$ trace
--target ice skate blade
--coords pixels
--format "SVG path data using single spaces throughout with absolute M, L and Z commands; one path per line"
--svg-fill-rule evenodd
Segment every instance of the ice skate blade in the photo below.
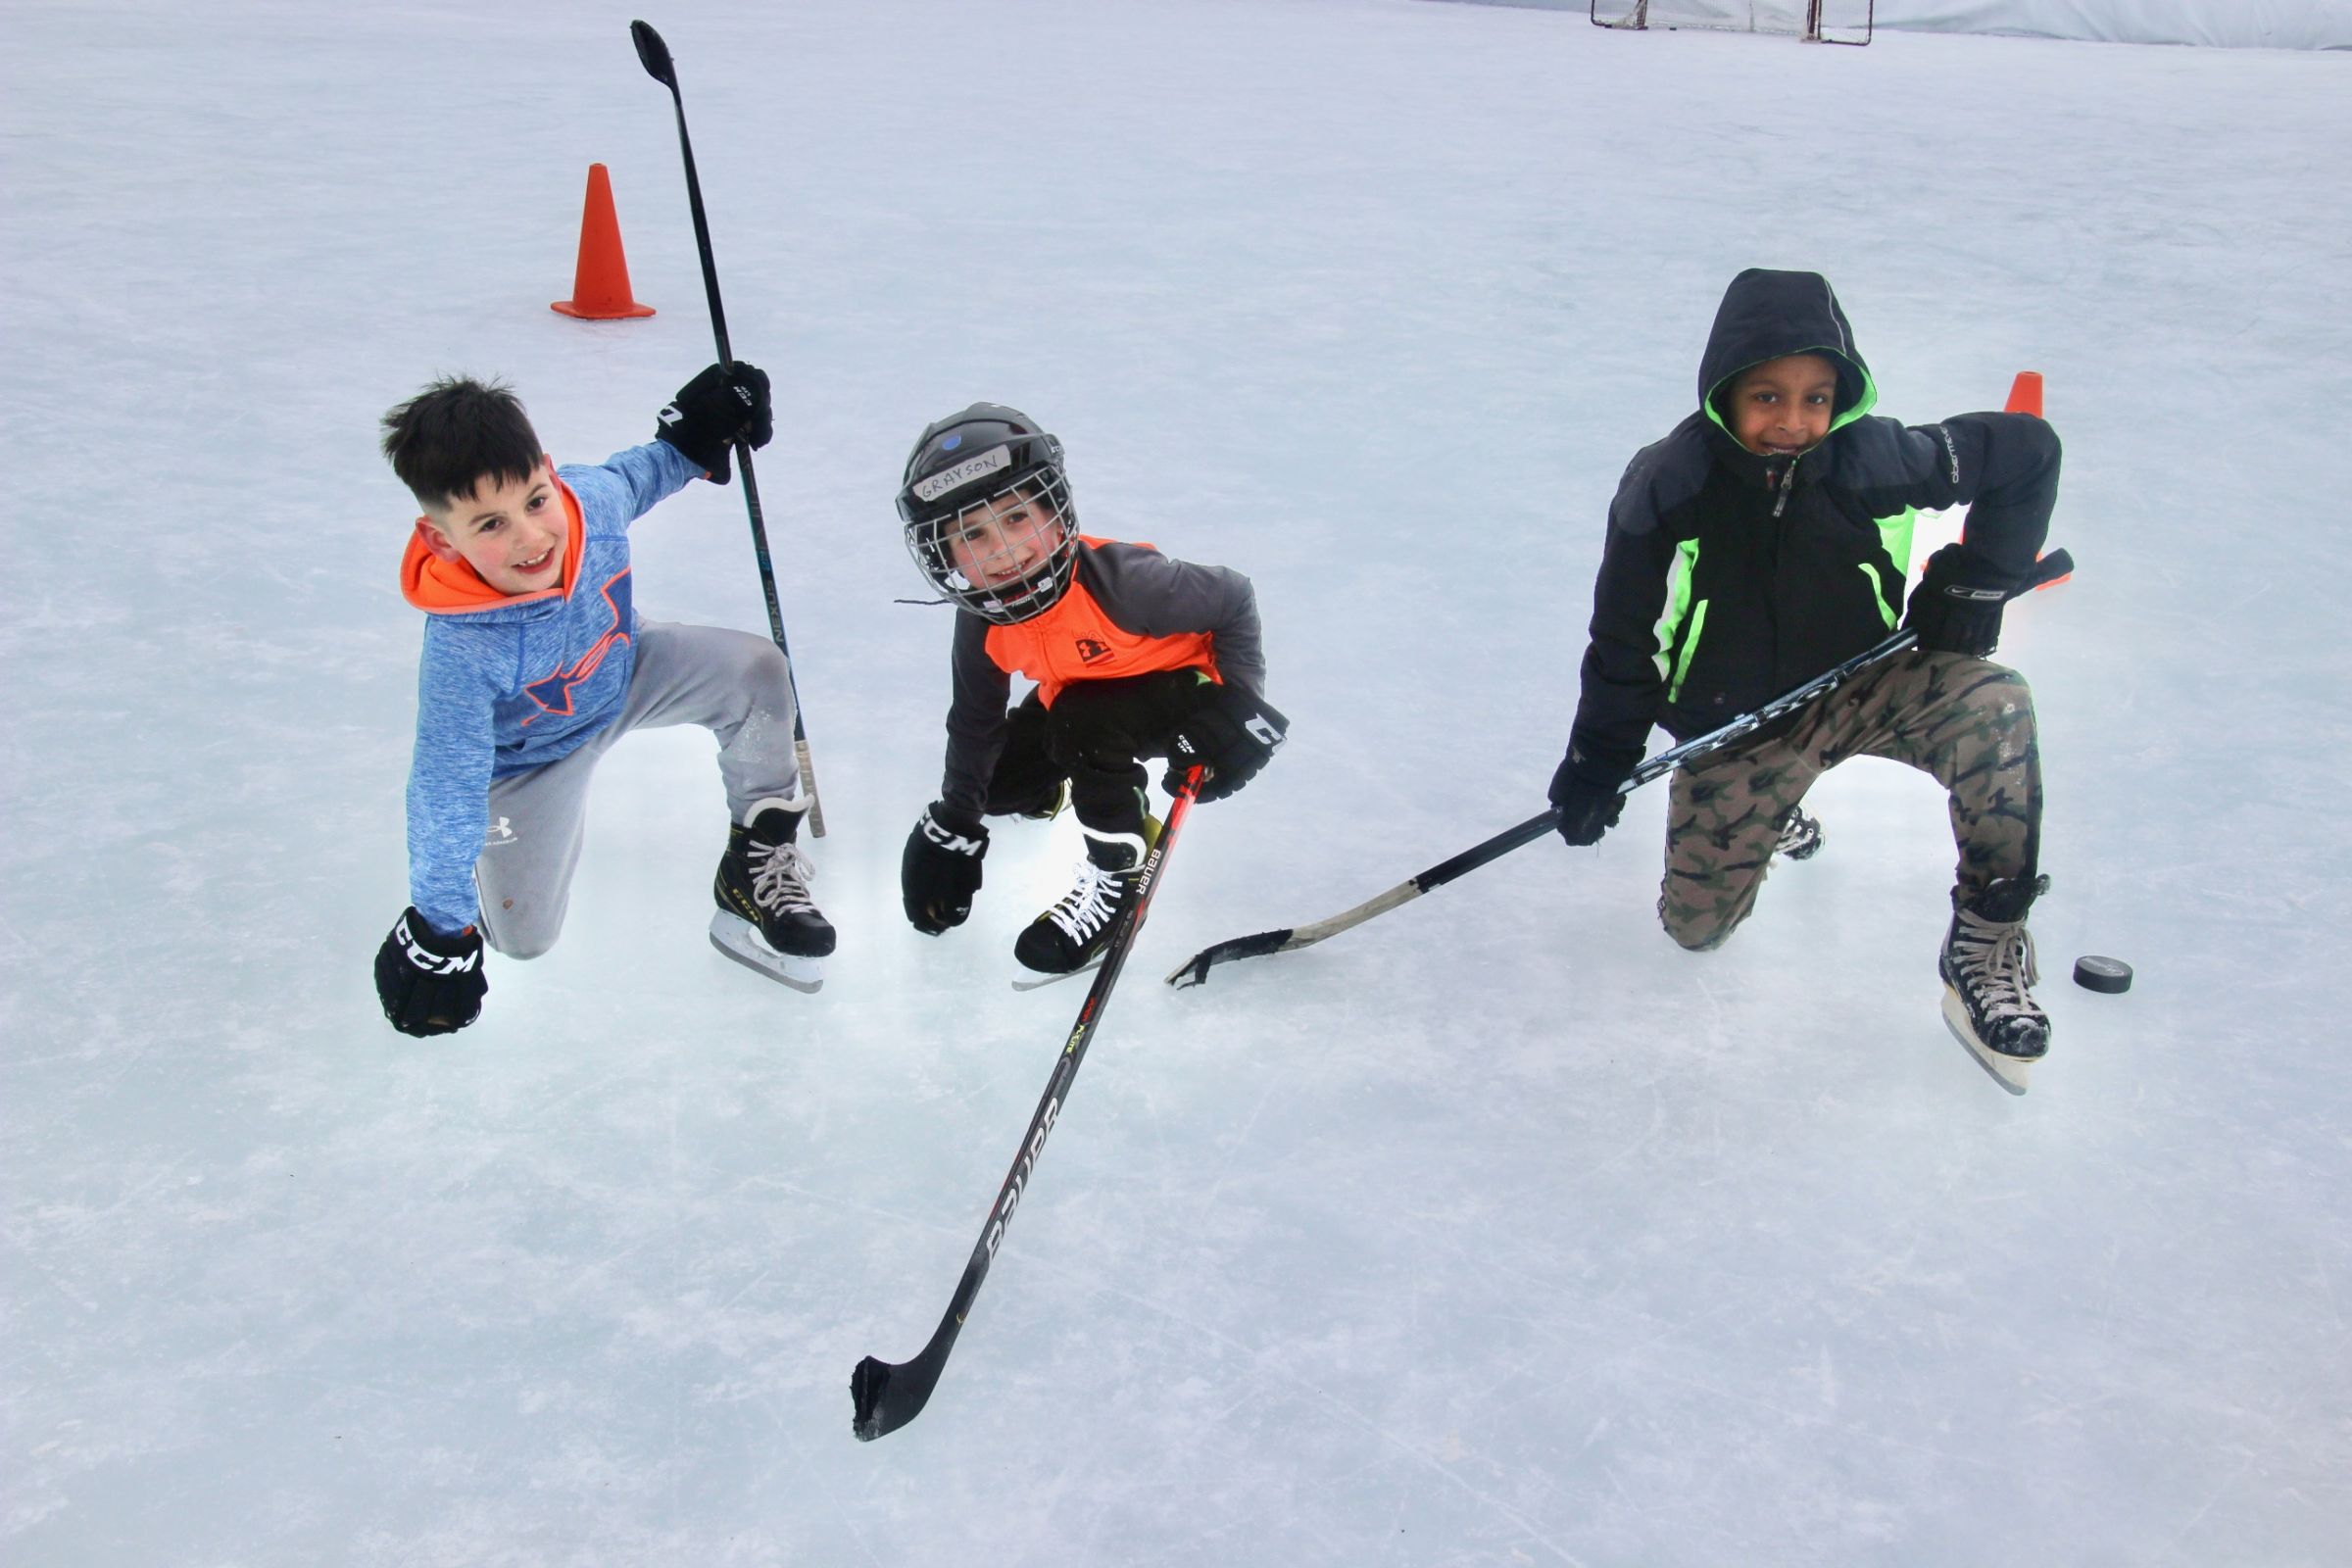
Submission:
M 2005 1091 L 2014 1096 L 2024 1096 L 2029 1090 L 2033 1060 L 2005 1055 L 1983 1045 L 1970 1025 L 1967 1007 L 1954 989 L 1946 985 L 1941 1009 L 1948 1028 L 1977 1063 Z
M 1098 955 L 1095 958 L 1073 970 L 1056 973 L 1027 971 L 1011 980 L 1011 986 L 1017 992 L 1032 991 L 1093 972 L 1101 967 L 1106 955 Z
M 765 943 L 757 928 L 726 910 L 715 911 L 708 933 L 712 946 L 725 956 L 805 995 L 817 993 L 823 984 L 822 959 L 779 954 Z

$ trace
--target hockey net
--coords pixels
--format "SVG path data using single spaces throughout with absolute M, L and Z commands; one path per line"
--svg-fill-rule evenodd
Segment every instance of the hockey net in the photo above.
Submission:
M 1589 17 L 1595 26 L 1631 30 L 1700 28 L 1780 34 L 1817 42 L 1861 45 L 1869 43 L 1875 24 L 1875 0 L 1589 0 Z

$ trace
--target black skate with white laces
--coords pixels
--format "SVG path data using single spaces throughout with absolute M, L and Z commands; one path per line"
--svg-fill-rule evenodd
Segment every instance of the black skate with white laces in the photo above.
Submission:
M 1071 891 L 1036 918 L 1015 941 L 1015 957 L 1024 967 L 1057 979 L 1084 970 L 1102 958 L 1120 917 L 1136 900 L 1142 868 L 1159 825 L 1147 817 L 1144 834 L 1103 832 L 1082 826 L 1086 839 L 1086 856 L 1078 864 L 1076 882 Z
M 2047 1054 L 2050 1022 L 2030 992 L 2038 979 L 2032 937 L 2026 926 L 2026 911 L 2048 885 L 2047 876 L 2026 881 L 2003 878 L 1956 906 L 1938 965 L 1946 986 L 1942 1009 L 1949 1027 L 1977 1059 L 2012 1095 L 2027 1092 L 2032 1065 Z
M 1780 833 L 1773 852 L 1786 859 L 1800 861 L 1809 858 L 1821 850 L 1823 839 L 1822 828 L 1819 819 L 1804 812 L 1799 806 L 1791 805 L 1779 818 Z
M 728 846 L 714 879 L 714 897 L 718 906 L 710 928 L 710 940 L 720 953 L 796 990 L 812 994 L 822 986 L 821 959 L 835 951 L 836 931 L 814 905 L 808 887 L 814 869 L 795 842 L 803 812 L 800 807 L 778 798 L 755 804 L 745 823 L 731 825 Z

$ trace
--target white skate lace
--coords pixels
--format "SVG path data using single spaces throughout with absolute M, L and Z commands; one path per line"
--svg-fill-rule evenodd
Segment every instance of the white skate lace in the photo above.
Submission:
M 808 887 L 814 874 L 812 864 L 795 844 L 764 845 L 754 843 L 749 851 L 753 899 L 760 908 L 770 913 L 817 913 Z
M 1954 941 L 1956 967 L 1963 973 L 1982 1009 L 1990 1017 L 2014 1016 L 2040 1020 L 2043 1016 L 2028 991 L 2039 979 L 2032 937 L 2024 922 L 1992 922 L 1961 908 Z
M 1089 859 L 1080 861 L 1078 882 L 1074 889 L 1047 912 L 1047 917 L 1073 943 L 1083 946 L 1114 916 L 1122 873 L 1106 871 Z
M 1775 851 L 1785 856 L 1816 839 L 1819 823 L 1792 807 L 1784 818 Z

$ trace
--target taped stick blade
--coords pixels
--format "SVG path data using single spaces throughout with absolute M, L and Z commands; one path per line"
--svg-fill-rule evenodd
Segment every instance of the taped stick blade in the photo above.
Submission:
M 1186 960 L 1168 975 L 1165 984 L 1181 989 L 1203 984 L 1211 967 L 1231 959 L 1265 956 L 1281 951 L 1295 934 L 1295 928 L 1284 928 L 1220 942 L 1200 951 Z

